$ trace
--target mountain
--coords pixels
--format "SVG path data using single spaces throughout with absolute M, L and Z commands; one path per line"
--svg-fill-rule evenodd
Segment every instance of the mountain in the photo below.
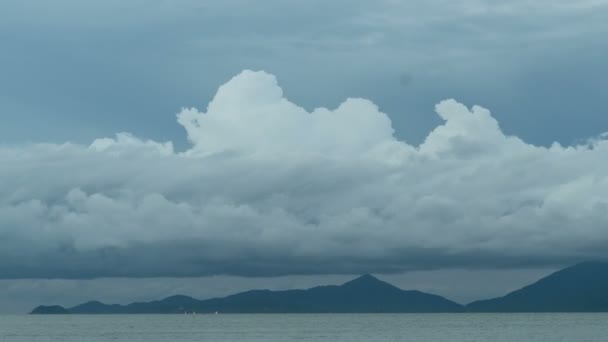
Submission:
M 108 305 L 96 301 L 88 302 L 66 310 L 71 313 L 84 314 L 123 314 L 182 313 L 186 312 L 209 313 L 219 312 L 224 313 L 402 313 L 415 312 L 419 313 L 442 312 L 461 312 L 465 310 L 461 305 L 439 296 L 416 291 L 405 291 L 369 275 L 365 275 L 339 286 L 322 286 L 304 290 L 271 291 L 267 290 L 253 290 L 225 297 L 205 300 L 199 300 L 186 296 L 173 296 L 158 301 L 133 303 L 126 305 Z M 39 311 L 40 307 L 35 309 L 32 313 Z
M 608 312 L 608 262 L 587 262 L 570 267 L 554 273 L 530 285 L 499 298 L 473 302 L 465 307 L 441 297 L 417 291 L 405 291 L 369 275 L 365 275 L 339 286 L 322 286 L 304 290 L 273 291 L 267 290 L 253 290 L 221 298 L 199 300 L 186 296 L 173 296 L 158 301 L 133 303 L 126 305 L 109 305 L 94 300 L 68 309 L 58 306 L 40 306 L 33 310 L 31 314 L 114 314 L 181 313 L 187 312 L 208 313 L 220 312 L 225 313 L 398 313 L 465 312 Z
M 40 306 L 34 309 L 31 313 L 32 314 L 70 314 L 70 312 L 66 309 L 60 306 L 56 305 L 54 306 Z
M 474 302 L 466 306 L 467 311 L 476 312 L 608 312 L 608 262 L 587 262 L 570 267 L 549 275 L 533 284 L 508 294 L 504 297 Z

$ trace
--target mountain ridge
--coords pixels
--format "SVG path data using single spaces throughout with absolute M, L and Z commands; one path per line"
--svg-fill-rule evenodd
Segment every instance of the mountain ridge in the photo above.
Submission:
M 105 304 L 98 301 L 90 301 L 68 309 L 58 306 L 40 306 L 32 310 L 31 314 L 60 314 L 64 313 L 85 314 L 108 314 L 173 313 L 195 312 L 200 313 L 375 313 L 496 312 L 608 312 L 608 262 L 597 261 L 580 263 L 555 272 L 533 283 L 500 297 L 476 301 L 466 305 L 462 305 L 440 296 L 415 290 L 404 290 L 370 275 L 364 275 L 351 280 L 341 285 L 328 285 L 309 288 L 278 291 L 264 290 L 252 290 L 238 293 L 223 297 L 201 300 L 183 295 L 176 295 L 149 302 L 137 302 L 125 305 Z
M 252 290 L 234 294 L 225 297 L 200 300 L 185 295 L 176 295 L 149 302 L 138 302 L 125 305 L 105 304 L 98 301 L 90 301 L 65 310 L 69 313 L 80 314 L 126 314 L 157 313 L 213 313 L 217 312 L 228 313 L 367 313 L 446 312 L 464 312 L 463 306 L 440 296 L 413 290 L 402 290 L 371 275 L 364 275 L 340 285 L 317 286 L 312 288 L 279 291 L 263 290 Z M 40 310 L 36 307 L 31 314 L 38 314 Z
M 599 261 L 581 263 L 555 272 L 529 285 L 500 297 L 472 302 L 466 306 L 467 311 L 476 312 L 608 312 L 608 262 Z

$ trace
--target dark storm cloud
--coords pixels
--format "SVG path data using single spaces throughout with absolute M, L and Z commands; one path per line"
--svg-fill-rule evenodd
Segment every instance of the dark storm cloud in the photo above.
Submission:
M 276 277 L 290 275 L 355 275 L 375 273 L 390 274 L 401 274 L 405 272 L 428 271 L 465 268 L 471 270 L 504 269 L 524 269 L 532 267 L 542 267 L 553 268 L 559 265 L 567 265 L 586 259 L 577 254 L 553 256 L 540 256 L 536 253 L 508 256 L 493 252 L 479 253 L 471 252 L 460 255 L 445 255 L 442 250 L 422 250 L 414 248 L 380 257 L 372 258 L 355 254 L 339 256 L 325 256 L 291 257 L 287 251 L 263 252 L 226 244 L 211 249 L 204 240 L 190 243 L 169 242 L 145 247 L 135 246 L 121 249 L 115 248 L 100 249 L 95 251 L 53 251 L 32 256 L 10 255 L 11 259 L 4 261 L 0 267 L 0 279 L 87 279 L 110 278 L 152 278 L 156 277 L 185 278 L 205 276 L 230 275 L 250 278 L 259 277 Z M 218 247 L 232 252 L 234 256 L 207 255 L 203 250 L 215 251 Z M 596 256 L 605 258 L 605 253 L 597 249 Z

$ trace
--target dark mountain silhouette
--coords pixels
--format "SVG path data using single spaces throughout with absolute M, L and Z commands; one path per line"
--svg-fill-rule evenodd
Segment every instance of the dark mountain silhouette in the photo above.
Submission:
M 339 286 L 322 286 L 304 290 L 273 291 L 267 290 L 253 290 L 221 298 L 202 300 L 180 295 L 169 297 L 158 301 L 134 303 L 126 305 L 109 305 L 94 300 L 68 309 L 58 306 L 40 306 L 33 310 L 31 314 L 124 314 L 165 313 L 212 313 L 216 312 L 227 313 L 399 313 L 468 312 L 608 312 L 608 262 L 587 262 L 570 267 L 554 273 L 530 285 L 499 298 L 473 302 L 465 307 L 439 296 L 416 291 L 405 291 L 369 275 L 365 275 Z
M 66 309 L 61 306 L 56 305 L 54 306 L 40 306 L 34 309 L 31 313 L 32 314 L 69 314 L 70 312 Z
M 186 296 L 173 296 L 158 301 L 134 303 L 126 305 L 109 305 L 94 301 L 82 304 L 67 310 L 71 313 L 84 314 L 111 314 L 190 313 L 212 313 L 216 312 L 225 313 L 401 313 L 460 312 L 464 311 L 463 306 L 439 296 L 424 293 L 417 291 L 405 291 L 369 275 L 365 275 L 339 286 L 322 286 L 304 290 L 273 291 L 267 290 L 257 290 L 240 293 L 222 298 L 199 300 Z M 32 313 L 39 311 L 40 307 L 35 309 Z
M 530 285 L 499 298 L 479 301 L 467 305 L 467 311 L 476 312 L 608 312 L 608 262 L 586 262 L 567 268 L 552 274 Z

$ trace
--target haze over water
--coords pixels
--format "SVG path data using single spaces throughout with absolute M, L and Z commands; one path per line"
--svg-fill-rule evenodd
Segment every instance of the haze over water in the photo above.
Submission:
M 83 342 L 144 342 L 174 341 L 178 342 L 211 341 L 223 342 L 234 341 L 268 342 L 279 341 L 328 341 L 339 342 L 376 341 L 433 341 L 474 342 L 480 341 L 507 342 L 538 341 L 584 341 L 589 342 L 604 341 L 608 333 L 608 314 L 332 314 L 310 315 L 305 314 L 253 315 L 221 315 L 111 315 L 107 316 L 89 315 L 49 316 L 0 316 L 0 341 L 23 342 Z

